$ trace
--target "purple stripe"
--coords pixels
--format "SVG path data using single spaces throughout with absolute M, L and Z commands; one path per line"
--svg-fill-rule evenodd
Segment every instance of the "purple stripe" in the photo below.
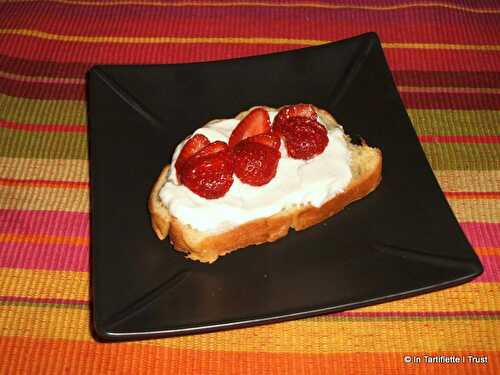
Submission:
M 18 210 L 7 210 L 0 210 L 0 233 L 33 234 L 37 234 L 86 237 L 90 232 L 89 225 L 89 213 L 84 213 L 53 211 L 40 211 Z
M 0 302 L 20 302 L 42 304 L 65 305 L 78 305 L 85 306 L 89 304 L 89 301 L 68 299 L 56 298 L 38 298 L 15 296 L 0 296 Z
M 459 224 L 466 235 L 469 241 L 473 247 L 500 247 L 500 224 L 496 223 L 484 223 L 464 222 Z
M 34 243 L 0 243 L 0 267 L 11 268 L 34 269 L 39 269 L 69 271 L 87 272 L 89 269 L 89 250 L 88 246 L 79 246 L 52 244 Z

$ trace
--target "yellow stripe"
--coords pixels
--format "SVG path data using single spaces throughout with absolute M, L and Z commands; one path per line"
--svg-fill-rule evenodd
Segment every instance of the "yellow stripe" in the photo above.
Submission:
M 447 289 L 433 293 L 425 294 L 410 298 L 367 307 L 358 310 L 356 311 L 388 312 L 392 311 L 409 312 L 416 312 L 420 311 L 425 312 L 435 311 L 439 312 L 454 311 L 500 311 L 500 301 L 497 297 L 500 293 L 500 283 L 468 283 L 457 287 Z
M 483 87 L 479 88 L 471 87 L 453 87 L 431 86 L 407 86 L 401 85 L 397 87 L 400 92 L 417 93 L 453 93 L 476 94 L 500 94 L 500 89 L 496 88 L 489 88 Z M 21 82 L 53 84 L 82 85 L 86 83 L 84 79 L 76 78 L 52 77 L 48 76 L 31 76 L 9 73 L 11 72 L 0 71 L 0 78 L 4 78 Z
M 295 8 L 312 8 L 338 10 L 349 9 L 358 10 L 381 11 L 391 11 L 415 8 L 441 8 L 481 14 L 486 13 L 492 13 L 493 14 L 500 13 L 500 10 L 489 8 L 476 8 L 440 2 L 418 2 L 396 5 L 380 5 L 376 6 L 368 5 L 338 4 L 327 4 L 306 2 L 286 3 L 252 2 L 245 1 L 239 2 L 196 2 L 192 1 L 172 2 L 165 3 L 152 1 L 105 1 L 96 3 L 92 2 L 69 0 L 53 0 L 52 2 L 67 4 L 101 6 L 132 5 L 154 6 L 157 7 L 272 7 Z M 31 2 L 35 0 L 26 0 L 22 2 Z
M 22 269 L 4 268 L 0 268 L 0 295 L 5 296 L 12 296 L 34 298 L 54 298 L 89 301 L 89 280 L 87 272 L 64 271 Z
M 70 189 L 54 187 L 18 186 L 0 186 L 0 209 L 50 210 L 56 210 L 76 212 L 89 212 L 89 193 L 88 189 Z M 498 207 L 498 200 L 492 199 L 449 199 L 449 202 L 458 220 L 462 222 L 472 221 L 483 222 L 500 222 L 500 211 Z
M 155 345 L 168 348 L 204 350 L 254 352 L 329 353 L 332 347 L 343 353 L 360 352 L 407 352 L 418 351 L 425 352 L 442 351 L 443 347 L 450 351 L 469 351 L 496 350 L 500 348 L 500 341 L 495 339 L 500 327 L 500 320 L 469 320 L 465 323 L 454 322 L 452 335 L 450 331 L 450 322 L 445 319 L 441 320 L 423 321 L 413 320 L 396 324 L 392 321 L 354 321 L 306 319 L 244 329 L 217 332 L 201 335 L 194 335 L 142 342 L 136 345 Z M 9 306 L 5 305 L 0 307 L 0 328 L 4 336 L 41 338 L 94 341 L 89 332 L 91 323 L 88 311 L 81 309 L 53 309 L 46 307 L 20 306 Z
M 73 212 L 89 212 L 89 189 L 72 189 L 43 187 L 25 186 L 21 187 L 17 186 L 0 186 L 0 209 L 42 210 L 70 211 Z
M 436 292 L 358 309 L 357 311 L 388 312 L 398 311 L 403 312 L 431 312 L 454 311 L 500 311 L 500 302 L 497 297 L 500 293 L 500 283 L 482 283 L 470 283 Z M 59 298 L 88 301 L 88 273 L 84 272 L 41 270 L 22 269 L 0 268 L 0 295 L 9 296 L 19 296 L 33 298 Z
M 416 93 L 453 93 L 476 94 L 500 94 L 500 89 L 494 88 L 484 88 L 462 87 L 442 87 L 434 86 L 436 87 L 426 86 L 398 86 L 398 90 L 401 92 Z
M 6 78 L 4 79 L 14 80 L 22 82 L 38 83 L 61 84 L 80 85 L 85 83 L 85 79 L 73 78 L 56 77 L 34 76 L 30 76 L 15 74 L 3 71 L 0 71 L 0 78 Z
M 89 169 L 87 160 L 69 159 L 39 159 L 7 157 L 0 157 L 0 163 L 1 177 L 8 179 L 21 179 L 44 180 L 83 182 L 89 182 Z
M 491 51 L 500 51 L 500 45 L 472 45 L 458 44 L 436 43 L 382 43 L 382 46 L 387 49 L 428 49 L 435 50 L 439 49 L 452 50 L 468 50 Z
M 102 43 L 109 43 L 158 44 L 174 43 L 185 44 L 201 43 L 208 44 L 267 44 L 290 45 L 319 45 L 331 42 L 328 40 L 302 39 L 285 38 L 233 37 L 173 37 L 169 36 L 161 37 L 131 37 L 109 36 L 95 36 L 67 35 L 48 33 L 42 31 L 26 29 L 0 29 L 0 34 L 14 35 L 18 35 L 50 40 L 69 42 Z M 473 45 L 434 43 L 383 43 L 382 47 L 392 49 L 438 49 L 461 50 L 500 51 L 500 45 Z
M 66 42 L 106 43 L 128 43 L 151 44 L 176 43 L 184 44 L 201 43 L 212 44 L 216 43 L 223 44 L 270 44 L 293 45 L 317 45 L 330 42 L 326 40 L 300 39 L 282 38 L 256 38 L 234 37 L 172 37 L 168 36 L 162 37 L 131 37 L 109 36 L 91 36 L 67 35 L 48 33 L 36 30 L 22 29 L 0 29 L 0 34 L 4 34 L 19 35 Z
M 500 170 L 487 170 L 483 171 L 463 170 L 436 170 L 434 173 L 443 191 L 452 192 L 483 192 L 500 191 Z
M 458 221 L 463 222 L 482 222 L 491 223 L 500 222 L 500 200 L 496 199 L 485 199 L 476 198 L 472 199 L 447 199 Z

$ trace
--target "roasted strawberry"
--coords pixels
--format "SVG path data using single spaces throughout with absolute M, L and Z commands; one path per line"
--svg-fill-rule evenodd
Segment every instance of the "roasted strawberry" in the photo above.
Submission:
M 280 149 L 281 141 L 280 137 L 275 134 L 271 133 L 266 133 L 268 134 L 260 134 L 247 138 L 246 141 L 254 142 L 269 146 L 276 149 Z
M 243 140 L 249 137 L 254 136 L 258 134 L 269 133 L 271 130 L 269 114 L 264 108 L 259 107 L 254 109 L 244 117 L 232 132 L 228 144 L 231 149 L 238 143 Z
M 326 147 L 329 141 L 325 127 L 316 121 L 302 117 L 296 117 L 288 120 L 287 122 L 289 129 L 283 134 L 287 151 L 292 158 L 305 160 L 310 159 L 315 156 L 322 153 Z
M 233 153 L 227 150 L 223 150 L 213 153 L 209 153 L 201 156 L 201 152 L 189 159 L 185 164 L 182 169 L 180 177 L 180 181 L 193 192 L 198 195 L 207 199 L 214 199 L 222 197 L 230 188 L 233 182 L 234 162 Z
M 205 147 L 210 143 L 209 139 L 205 136 L 201 134 L 195 134 L 185 143 L 176 161 L 175 166 L 177 174 L 177 178 L 180 179 L 180 171 L 185 162 L 192 156 Z
M 308 104 L 296 104 L 283 107 L 278 113 L 275 117 L 273 121 L 273 131 L 274 131 L 280 134 L 284 134 L 288 127 L 288 120 L 289 120 L 295 117 L 302 117 L 314 120 L 318 119 L 317 118 L 317 114 L 312 105 Z
M 248 138 L 246 140 L 239 142 L 234 149 L 235 158 L 234 171 L 235 175 L 244 183 L 255 186 L 261 186 L 266 184 L 272 180 L 276 174 L 278 163 L 281 155 L 278 149 L 259 143 L 250 141 Z

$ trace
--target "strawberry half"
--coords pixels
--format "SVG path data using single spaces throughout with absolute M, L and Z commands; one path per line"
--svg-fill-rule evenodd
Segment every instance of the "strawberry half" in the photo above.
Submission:
M 273 131 L 282 134 L 286 132 L 288 123 L 289 120 L 296 117 L 301 117 L 310 119 L 315 120 L 317 119 L 317 114 L 313 106 L 309 104 L 296 104 L 283 107 L 278 113 L 274 119 L 273 124 Z
M 271 131 L 271 127 L 269 115 L 267 111 L 263 108 L 258 107 L 254 109 L 244 117 L 232 132 L 228 142 L 229 148 L 233 148 L 241 141 L 249 137 L 254 136 L 259 134 L 268 133 Z
M 279 150 L 281 144 L 281 140 L 280 137 L 275 134 L 271 133 L 267 133 L 269 134 L 260 134 L 247 138 L 246 141 L 259 143 L 273 148 Z
M 306 160 L 322 153 L 326 147 L 329 141 L 325 127 L 314 120 L 301 117 L 288 119 L 287 126 L 290 128 L 283 135 L 287 152 L 292 158 Z
M 180 180 L 180 171 L 187 160 L 192 156 L 205 147 L 210 143 L 209 139 L 205 136 L 201 134 L 195 134 L 186 142 L 177 158 L 175 165 L 178 180 Z
M 259 143 L 250 141 L 250 139 L 246 139 L 246 140 L 239 142 L 234 149 L 235 158 L 234 165 L 234 174 L 244 183 L 255 186 L 261 186 L 266 184 L 272 180 L 276 174 L 278 163 L 281 155 L 278 149 Z
M 210 144 L 188 159 L 183 166 L 180 176 L 180 181 L 193 192 L 198 195 L 207 199 L 214 199 L 222 197 L 230 188 L 233 182 L 234 162 L 233 154 L 228 150 L 226 142 L 217 141 Z

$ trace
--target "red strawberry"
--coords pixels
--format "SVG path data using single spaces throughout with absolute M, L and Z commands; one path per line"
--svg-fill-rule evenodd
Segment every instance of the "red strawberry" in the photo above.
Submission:
M 314 120 L 301 117 L 297 117 L 288 120 L 288 125 L 290 130 L 284 133 L 285 145 L 289 155 L 293 158 L 307 160 L 323 152 L 329 141 L 325 127 Z
M 266 184 L 273 179 L 276 174 L 278 163 L 281 155 L 279 151 L 276 149 L 260 143 L 249 141 L 248 139 L 238 143 L 234 150 L 235 158 L 234 172 L 239 179 L 244 183 L 255 186 L 261 186 Z
M 267 112 L 264 108 L 258 108 L 254 109 L 242 119 L 235 129 L 233 130 L 229 139 L 229 147 L 232 148 L 239 142 L 247 138 L 258 134 L 267 133 L 271 132 L 270 120 L 269 116 Z
M 195 134 L 185 143 L 176 161 L 175 166 L 177 174 L 178 180 L 180 177 L 180 171 L 183 165 L 188 159 L 210 143 L 207 137 L 201 134 Z
M 259 143 L 279 150 L 281 144 L 281 140 L 279 136 L 278 136 L 274 134 L 270 133 L 268 134 L 260 134 L 247 138 L 246 141 Z
M 288 127 L 288 120 L 297 117 L 302 117 L 314 120 L 318 119 L 317 118 L 317 114 L 312 105 L 308 104 L 296 104 L 283 107 L 278 113 L 274 119 L 273 124 L 273 130 L 281 134 L 285 133 Z
M 233 154 L 227 150 L 224 150 L 213 153 L 208 153 L 202 154 L 203 150 L 188 160 L 183 167 L 180 180 L 187 187 L 196 194 L 207 199 L 214 199 L 222 197 L 230 188 L 233 182 L 234 162 Z M 209 147 L 217 142 L 215 142 L 206 147 Z M 220 146 L 212 146 L 215 148 Z
M 225 151 L 228 149 L 228 145 L 225 142 L 221 141 L 217 141 L 210 143 L 196 153 L 193 157 L 198 158 L 204 157 L 221 151 Z

